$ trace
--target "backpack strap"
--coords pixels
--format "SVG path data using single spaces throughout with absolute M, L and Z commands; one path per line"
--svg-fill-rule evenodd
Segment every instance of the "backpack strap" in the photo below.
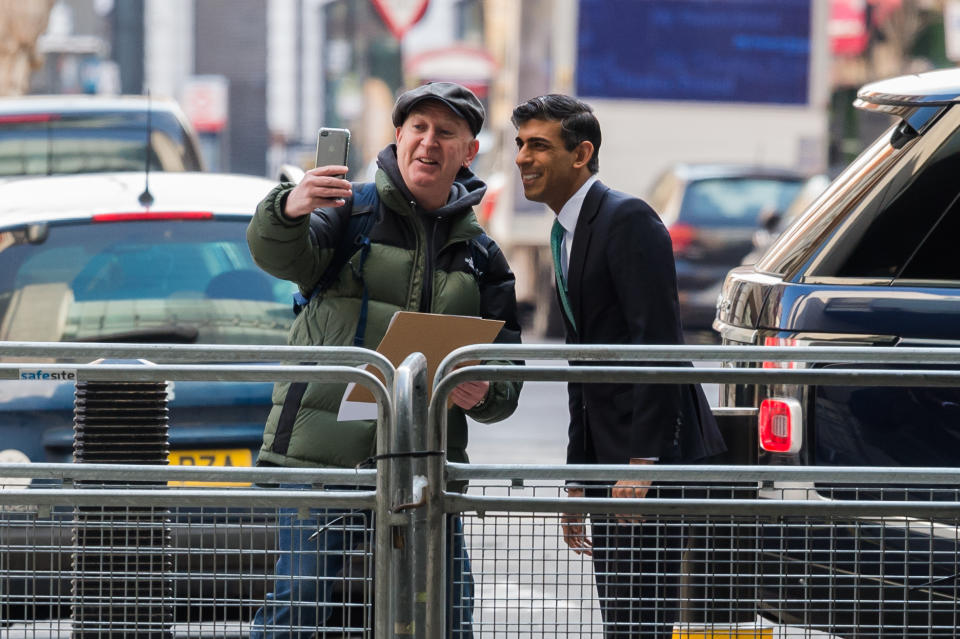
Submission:
M 360 257 L 354 275 L 359 278 L 363 287 L 361 307 L 354 339 L 354 346 L 360 347 L 364 346 L 365 332 L 367 321 L 369 297 L 369 291 L 363 273 L 364 264 L 369 254 L 371 245 L 369 234 L 377 220 L 380 201 L 379 196 L 375 183 L 364 183 L 354 190 L 353 211 L 349 236 L 353 235 L 353 249 L 351 256 L 359 247 Z M 359 219 L 364 220 L 358 223 L 354 230 L 354 220 Z
M 363 267 L 370 251 L 370 239 L 365 232 L 360 239 L 360 255 L 359 262 L 356 269 L 355 274 L 361 281 L 363 288 L 361 307 L 354 339 L 353 345 L 359 347 L 364 346 L 364 342 L 368 311 L 369 295 L 369 291 L 363 273 Z M 371 220 L 374 216 L 371 213 L 366 213 L 364 217 Z
M 361 268 L 369 249 L 369 241 L 367 237 L 376 221 L 379 204 L 379 196 L 374 183 L 353 183 L 353 197 L 335 211 L 341 214 L 349 209 L 350 215 L 347 229 L 341 236 L 339 244 L 335 248 L 333 257 L 316 284 L 306 297 L 299 290 L 294 294 L 293 311 L 296 316 L 315 297 L 330 288 L 336 280 L 342 268 L 358 250 L 362 250 L 366 239 L 366 248 L 361 257 Z M 320 219 L 311 213 L 311 225 L 320 223 Z

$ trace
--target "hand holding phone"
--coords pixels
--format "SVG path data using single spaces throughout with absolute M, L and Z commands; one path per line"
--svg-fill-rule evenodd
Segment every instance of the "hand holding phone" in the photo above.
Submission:
M 317 208 L 342 206 L 352 194 L 351 184 L 345 181 L 345 174 L 349 144 L 350 132 L 345 129 L 325 128 L 320 129 L 318 136 L 316 167 L 306 172 L 303 178 L 288 194 L 283 206 L 283 214 L 291 218 L 297 218 L 307 215 Z
M 349 151 L 350 133 L 349 129 L 331 128 L 324 127 L 319 130 L 316 157 L 316 167 L 339 165 L 346 166 Z M 337 177 L 345 178 L 345 174 Z

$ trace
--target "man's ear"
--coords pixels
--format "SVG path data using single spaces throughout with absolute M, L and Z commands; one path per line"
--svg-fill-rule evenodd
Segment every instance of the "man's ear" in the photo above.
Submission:
M 469 146 L 467 155 L 464 160 L 462 164 L 463 167 L 469 167 L 472 162 L 475 158 L 478 152 L 479 148 L 479 142 L 477 139 L 473 139 Z
M 573 165 L 576 168 L 581 168 L 587 165 L 592 158 L 594 153 L 594 147 L 591 141 L 585 140 L 578 144 L 574 151 L 575 151 L 575 161 Z

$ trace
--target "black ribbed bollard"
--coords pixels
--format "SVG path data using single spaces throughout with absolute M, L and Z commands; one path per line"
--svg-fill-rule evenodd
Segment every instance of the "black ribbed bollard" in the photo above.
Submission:
M 76 507 L 74 513 L 73 544 L 72 614 L 74 638 L 128 637 L 165 639 L 173 636 L 172 572 L 170 512 L 167 508 L 105 505 L 94 507 Z M 166 384 L 162 382 L 77 382 L 74 412 L 74 462 L 87 463 L 167 465 L 169 453 L 167 395 Z M 133 484 L 140 488 L 158 483 L 138 481 L 86 481 L 77 483 L 90 488 Z

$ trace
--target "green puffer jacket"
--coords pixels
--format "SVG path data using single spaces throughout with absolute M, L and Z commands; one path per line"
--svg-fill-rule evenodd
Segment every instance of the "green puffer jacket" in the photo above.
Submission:
M 354 254 L 329 289 L 313 298 L 294 320 L 288 339 L 290 345 L 352 346 L 358 321 L 364 281 L 370 294 L 364 344 L 371 349 L 379 344 L 394 313 L 401 310 L 475 316 L 506 321 L 496 341 L 503 343 L 520 343 L 513 274 L 498 247 L 491 245 L 486 271 L 478 278 L 467 242 L 482 232 L 471 207 L 481 200 L 486 186 L 465 169 L 454 184 L 447 205 L 430 213 L 416 207 L 397 170 L 395 146 L 390 145 L 380 153 L 376 184 L 381 201 L 377 221 L 369 234 L 372 246 L 363 267 L 363 282 L 354 274 L 361 253 Z M 370 421 L 336 421 L 345 384 L 307 384 L 299 403 L 294 392 L 287 398 L 290 383 L 276 383 L 258 461 L 260 465 L 316 467 L 355 467 L 375 453 L 375 424 Z M 319 210 L 296 220 L 282 214 L 283 203 L 293 184 L 283 183 L 261 201 L 246 233 L 249 246 L 256 263 L 271 275 L 295 282 L 304 294 L 309 294 L 323 273 L 347 227 L 351 207 Z M 468 415 L 486 424 L 507 418 L 516 408 L 521 383 L 493 382 L 486 399 Z M 464 411 L 455 405 L 448 414 L 448 460 L 466 462 L 467 426 Z

